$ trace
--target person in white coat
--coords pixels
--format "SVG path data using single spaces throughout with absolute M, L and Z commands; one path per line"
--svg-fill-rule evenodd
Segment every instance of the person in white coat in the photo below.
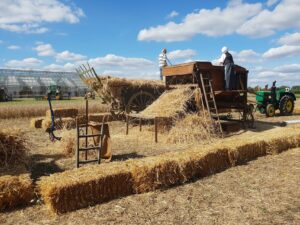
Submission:
M 160 80 L 163 80 L 162 72 L 162 68 L 168 65 L 168 61 L 169 61 L 167 57 L 167 50 L 168 49 L 164 48 L 159 56 L 159 60 L 158 58 L 159 63 L 160 75 Z
M 236 78 L 234 72 L 234 61 L 232 56 L 229 52 L 227 47 L 224 46 L 221 50 L 222 54 L 220 59 L 219 60 L 220 64 L 224 65 L 225 75 L 225 81 L 226 85 L 225 86 L 225 90 L 232 90 L 236 89 Z

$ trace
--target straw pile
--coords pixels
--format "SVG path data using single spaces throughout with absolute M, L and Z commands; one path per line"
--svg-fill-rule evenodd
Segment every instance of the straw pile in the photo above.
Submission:
M 26 154 L 27 150 L 25 146 L 24 145 L 24 140 L 20 136 L 20 132 L 21 131 L 12 129 L 10 130 L 6 130 L 2 129 L 1 131 L 0 129 L 0 167 L 5 167 L 18 165 L 22 164 L 26 164 L 27 160 Z
M 215 124 L 206 116 L 195 114 L 188 114 L 182 119 L 176 120 L 175 125 L 176 126 L 173 126 L 168 134 L 167 141 L 169 143 L 173 143 L 177 144 L 184 143 L 203 143 L 203 141 L 210 141 L 217 137 L 217 133 L 216 131 Z
M 42 117 L 38 118 L 32 118 L 30 122 L 30 127 L 33 128 L 42 128 L 42 123 L 44 119 L 45 118 L 40 118 Z
M 23 174 L 19 176 L 12 176 L 8 175 L 4 176 L 0 176 L 0 211 L 13 208 L 13 207 L 27 204 L 33 199 L 34 195 L 33 186 L 32 181 L 29 174 Z
M 164 92 L 160 97 L 144 110 L 138 114 L 140 115 L 138 116 L 145 117 L 176 117 L 185 115 L 187 111 L 188 103 L 191 99 L 193 95 L 193 90 L 189 87 L 181 87 L 183 88 L 178 88 Z
M 98 94 L 99 96 L 105 103 L 112 102 L 118 99 L 121 99 L 123 94 L 124 88 L 129 89 L 134 89 L 138 90 L 149 89 L 156 90 L 154 89 L 160 90 L 164 90 L 165 88 L 164 84 L 162 81 L 150 80 L 133 80 L 108 76 L 103 76 L 105 77 L 100 77 L 101 83 L 98 80 L 94 79 L 87 81 L 87 84 L 91 86 Z
M 266 132 L 266 134 L 256 138 L 250 138 L 248 141 L 235 139 L 236 144 L 231 139 L 219 141 L 211 145 L 196 148 L 182 152 L 173 152 L 146 158 L 126 161 L 97 166 L 98 165 L 84 167 L 79 169 L 56 174 L 49 177 L 42 177 L 39 186 L 42 195 L 46 203 L 51 210 L 57 213 L 62 213 L 88 206 L 122 196 L 134 193 L 141 193 L 180 184 L 194 179 L 204 177 L 223 170 L 230 167 L 270 153 L 270 148 L 275 153 L 300 146 L 300 129 L 287 129 L 284 136 L 281 132 L 271 133 L 275 131 Z
M 62 118 L 63 117 L 71 117 L 75 118 L 78 114 L 78 109 L 72 108 L 56 108 L 58 109 L 53 109 L 54 115 L 54 116 L 58 118 L 58 117 Z M 51 112 L 52 111 L 48 110 L 46 112 L 46 117 L 51 118 Z

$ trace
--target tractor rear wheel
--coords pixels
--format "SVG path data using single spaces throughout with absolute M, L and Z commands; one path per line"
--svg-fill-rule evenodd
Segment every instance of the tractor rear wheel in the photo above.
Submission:
M 285 95 L 280 99 L 279 106 L 280 114 L 285 116 L 290 115 L 291 115 L 294 109 L 294 100 L 291 96 L 287 95 Z
M 266 115 L 267 117 L 271 117 L 275 116 L 275 108 L 272 104 L 268 104 L 266 108 Z
M 131 96 L 126 107 L 126 112 L 128 113 L 132 112 L 137 113 L 143 110 L 152 103 L 155 99 L 155 98 L 151 93 L 143 91 L 140 91 Z

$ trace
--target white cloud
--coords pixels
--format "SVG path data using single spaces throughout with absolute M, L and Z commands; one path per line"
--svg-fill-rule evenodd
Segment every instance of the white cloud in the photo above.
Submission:
M 179 15 L 179 13 L 174 10 L 169 14 L 168 13 L 167 18 L 173 18 Z
M 71 63 L 67 63 L 63 65 L 55 64 L 51 64 L 43 67 L 44 70 L 51 71 L 61 71 L 70 72 L 74 72 L 78 65 L 76 65 Z
M 0 42 L 0 44 L 3 44 L 4 43 L 1 39 Z
M 33 49 L 36 50 L 39 56 L 54 56 L 56 54 L 54 49 L 53 48 L 51 44 L 46 44 L 40 43 L 37 45 L 38 46 Z
M 274 5 L 278 3 L 280 0 L 268 0 L 266 4 L 268 5 L 266 6 L 270 6 L 269 7 Z
M 168 54 L 168 58 L 173 60 L 176 59 L 188 59 L 193 57 L 198 54 L 197 53 L 195 50 L 190 49 L 187 49 L 183 50 L 178 50 L 172 51 Z
M 278 43 L 284 45 L 284 44 L 289 45 L 300 45 L 300 33 L 298 32 L 290 34 L 289 33 L 284 35 L 284 36 L 281 37 L 278 41 Z
M 11 45 L 7 47 L 8 49 L 12 50 L 16 50 L 20 49 L 20 46 L 16 45 Z
M 237 31 L 238 33 L 249 36 L 258 37 L 262 37 L 269 36 L 273 34 L 278 30 L 282 30 L 290 28 L 300 28 L 300 7 L 299 0 L 282 0 L 272 11 L 266 9 L 262 11 L 257 15 L 252 18 L 243 24 Z
M 232 53 L 235 63 L 252 63 L 256 62 L 261 61 L 261 55 L 253 50 L 251 49 L 246 49 L 248 50 L 243 50 L 239 52 L 232 52 Z
M 66 51 L 61 52 L 56 54 L 56 56 L 55 56 L 57 61 L 81 61 L 86 59 L 87 57 L 83 55 L 74 53 L 71 52 L 66 50 Z
M 59 0 L 46 0 L 48 1 L 38 0 L 33 1 L 31 0 L 1 0 L 0 3 L 1 12 L 0 17 L 0 29 L 2 29 L 14 32 L 35 33 L 43 33 L 49 30 L 41 25 L 48 23 L 59 22 L 78 23 L 80 18 L 84 16 L 82 9 L 75 7 L 72 3 L 72 6 L 67 5 Z
M 152 41 L 150 40 L 159 41 L 171 42 L 174 41 L 181 41 L 189 39 L 198 34 L 201 34 L 209 36 L 221 36 L 231 34 L 237 30 L 240 26 L 250 18 L 254 16 L 261 11 L 262 5 L 261 3 L 249 4 L 251 3 L 244 3 L 240 0 L 230 0 L 226 8 L 222 9 L 218 7 L 213 9 L 202 9 L 197 12 L 190 13 L 185 17 L 181 23 L 170 22 L 166 24 L 141 30 L 138 35 L 138 40 L 143 41 Z
M 106 67 L 107 66 L 130 67 L 137 67 L 152 66 L 153 64 L 153 62 L 149 60 L 142 58 L 128 58 L 111 54 L 107 54 L 106 56 L 102 57 L 93 58 L 89 60 L 90 63 L 98 66 L 102 66 Z
M 36 58 L 26 58 L 22 60 L 11 60 L 6 63 L 5 66 L 11 68 L 28 68 L 28 69 L 32 68 L 36 68 L 40 66 L 42 62 L 42 61 Z
M 300 46 L 284 45 L 279 47 L 269 49 L 269 50 L 264 53 L 263 56 L 265 58 L 269 58 L 267 59 L 274 58 L 278 58 L 294 56 L 300 55 Z
M 273 69 L 276 71 L 283 73 L 296 73 L 300 74 L 300 64 L 289 64 L 287 65 L 282 65 L 275 68 Z

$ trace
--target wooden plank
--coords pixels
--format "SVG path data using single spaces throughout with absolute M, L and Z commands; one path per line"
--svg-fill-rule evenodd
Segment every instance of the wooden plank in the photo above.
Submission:
M 163 76 L 167 76 L 182 75 L 192 74 L 194 69 L 195 62 L 191 62 L 191 63 L 178 64 L 178 65 L 163 67 L 162 72 Z

